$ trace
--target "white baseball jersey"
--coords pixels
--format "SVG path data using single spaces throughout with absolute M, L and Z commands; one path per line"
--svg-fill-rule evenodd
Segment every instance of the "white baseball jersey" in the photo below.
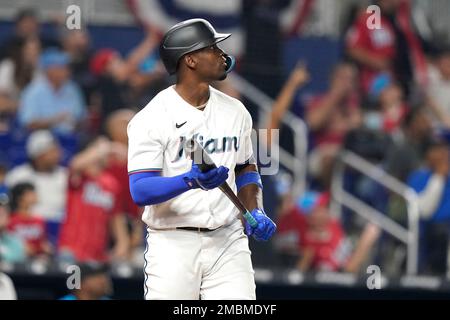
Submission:
M 252 158 L 253 154 L 251 140 L 252 118 L 241 102 L 211 87 L 209 99 L 203 111 L 196 108 L 185 101 L 175 90 L 174 85 L 158 93 L 129 123 L 128 128 L 129 147 L 128 154 L 128 173 L 161 170 L 161 175 L 169 177 L 183 174 L 191 169 L 192 160 L 187 156 L 183 148 L 187 140 L 194 138 L 199 142 L 217 166 L 222 165 L 230 169 L 227 181 L 235 193 L 236 191 L 234 169 L 237 164 L 241 164 Z M 162 229 L 178 227 L 201 227 L 214 229 L 231 222 L 237 216 L 239 212 L 232 203 L 219 189 L 215 189 L 206 191 L 199 189 L 190 190 L 166 202 L 145 207 L 142 219 L 151 229 Z

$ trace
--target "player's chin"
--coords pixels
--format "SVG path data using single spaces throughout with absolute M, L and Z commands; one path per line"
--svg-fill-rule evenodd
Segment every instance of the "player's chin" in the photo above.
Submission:
M 227 78 L 227 74 L 224 70 L 218 78 L 218 81 L 222 81 L 226 79 Z

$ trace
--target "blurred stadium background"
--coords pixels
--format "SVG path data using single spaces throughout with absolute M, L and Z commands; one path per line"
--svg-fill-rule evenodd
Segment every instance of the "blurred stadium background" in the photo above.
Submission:
M 159 91 L 175 81 L 167 76 L 159 60 L 157 47 L 161 35 L 175 22 L 194 17 L 207 18 L 219 31 L 234 33 L 221 47 L 238 58 L 237 67 L 225 82 L 215 84 L 219 89 L 242 100 L 253 116 L 255 129 L 279 129 L 279 133 L 254 142 L 263 155 L 271 155 L 269 163 L 261 156 L 259 166 L 280 168 L 275 175 L 263 175 L 265 210 L 278 224 L 278 232 L 270 243 L 251 243 L 259 299 L 448 297 L 450 269 L 449 240 L 450 228 L 450 184 L 449 175 L 450 103 L 450 0 L 387 0 L 369 1 L 347 0 L 247 0 L 212 1 L 196 0 L 39 0 L 1 0 L 0 5 L 0 267 L 0 298 L 39 299 L 58 299 L 69 294 L 67 266 L 78 263 L 84 276 L 82 298 L 142 299 L 144 227 L 140 220 L 140 210 L 130 202 L 126 169 L 126 123 Z M 72 5 L 80 7 L 81 30 L 69 30 L 68 25 L 76 22 Z M 102 185 L 108 175 L 116 179 L 111 190 Z M 113 195 L 114 208 L 105 204 L 105 191 Z M 382 10 L 378 20 L 377 11 L 366 11 L 374 3 Z M 82 178 L 94 169 L 97 179 Z M 380 292 L 368 289 L 381 286 Z

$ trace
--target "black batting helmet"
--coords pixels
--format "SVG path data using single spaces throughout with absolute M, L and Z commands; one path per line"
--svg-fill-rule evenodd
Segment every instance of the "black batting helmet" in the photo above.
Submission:
M 215 44 L 224 40 L 231 36 L 231 34 L 220 33 L 216 32 L 212 25 L 206 19 L 191 19 L 179 23 L 172 27 L 164 36 L 160 45 L 160 56 L 169 74 L 173 74 L 176 73 L 179 59 L 186 54 Z M 231 71 L 234 65 L 234 57 L 227 55 L 225 55 L 227 59 L 227 72 Z

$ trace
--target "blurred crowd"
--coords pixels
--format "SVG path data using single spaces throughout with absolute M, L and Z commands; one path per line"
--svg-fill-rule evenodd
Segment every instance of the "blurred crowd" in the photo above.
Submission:
M 448 256 L 450 227 L 449 150 L 450 46 L 446 43 L 428 42 L 419 35 L 412 24 L 408 2 L 399 0 L 380 0 L 374 2 L 381 7 L 381 28 L 368 29 L 367 22 L 371 14 L 366 12 L 366 7 L 356 7 L 342 35 L 343 51 L 341 61 L 335 65 L 330 75 L 328 90 L 305 99 L 301 107 L 309 130 L 308 179 L 309 190 L 298 199 L 292 199 L 289 193 L 282 193 L 278 214 L 279 231 L 276 244 L 285 264 L 290 264 L 304 271 L 309 270 L 364 272 L 367 265 L 376 264 L 388 275 L 397 276 L 406 273 L 406 246 L 374 224 L 367 221 L 348 209 L 338 212 L 330 204 L 331 185 L 339 154 L 344 150 L 355 153 L 417 192 L 419 212 L 419 234 L 418 273 L 442 276 L 449 274 Z M 368 205 L 402 226 L 410 228 L 407 213 L 408 204 L 401 196 L 360 172 L 348 169 L 344 171 L 344 189 Z M 296 93 L 310 81 L 314 81 L 314 74 L 310 74 L 305 63 L 299 63 L 289 76 L 276 100 L 267 124 L 267 128 L 282 128 L 281 121 L 287 110 L 298 107 L 293 103 Z
M 299 62 L 283 84 L 280 64 L 282 40 L 275 16 L 284 3 L 273 1 L 257 1 L 245 26 L 249 34 L 263 32 L 254 25 L 278 29 L 266 38 L 267 56 L 253 42 L 259 38 L 248 35 L 247 48 L 259 50 L 256 59 L 247 51 L 236 71 L 276 99 L 270 115 L 260 127 L 284 130 L 281 121 L 289 109 L 301 108 L 309 131 L 308 172 L 308 189 L 297 200 L 291 193 L 292 176 L 284 171 L 269 179 L 277 192 L 269 201 L 275 201 L 276 212 L 269 213 L 277 220 L 278 230 L 272 246 L 282 266 L 295 267 L 302 271 L 329 271 L 362 272 L 364 265 L 376 263 L 393 274 L 405 273 L 405 247 L 374 224 L 368 222 L 346 209 L 340 216 L 330 207 L 333 170 L 341 150 L 349 150 L 366 159 L 418 192 L 420 215 L 420 239 L 419 272 L 443 276 L 448 272 L 447 255 L 450 230 L 449 136 L 450 128 L 450 46 L 425 42 L 415 31 L 402 0 L 378 0 L 382 15 L 380 29 L 369 29 L 366 23 L 368 16 L 364 7 L 355 10 L 342 37 L 343 49 L 342 60 L 335 65 L 329 76 L 328 89 L 300 102 L 294 96 L 316 76 L 308 67 L 308 61 Z M 58 38 L 50 39 L 42 37 L 39 18 L 35 11 L 25 8 L 16 15 L 14 32 L 0 46 L 0 262 L 10 264 L 23 263 L 32 259 L 46 263 L 55 262 L 62 265 L 125 262 L 141 267 L 145 228 L 140 219 L 141 209 L 133 203 L 128 189 L 126 124 L 155 94 L 172 83 L 158 58 L 159 31 L 145 26 L 145 38 L 124 57 L 114 48 L 93 49 L 87 28 L 71 31 L 55 23 Z M 362 174 L 347 169 L 345 173 L 345 189 L 403 226 L 408 227 L 405 201 Z M 223 91 L 239 98 L 240 94 L 227 82 L 216 84 Z M 266 77 L 258 63 L 274 67 Z M 106 295 L 108 282 L 102 277 L 104 290 L 97 297 Z M 92 274 L 103 273 L 101 267 Z M 280 140 L 282 146 L 291 142 Z
M 144 227 L 140 220 L 141 209 L 134 204 L 129 193 L 127 169 L 127 139 L 126 130 L 128 122 L 168 81 L 158 58 L 159 35 L 149 28 L 143 40 L 124 58 L 115 48 L 103 48 L 93 51 L 87 29 L 69 31 L 62 25 L 54 24 L 58 38 L 46 39 L 40 33 L 41 24 L 36 11 L 25 8 L 16 15 L 14 33 L 0 45 L 0 126 L 1 146 L 0 171 L 1 212 L 0 227 L 0 259 L 2 263 L 20 263 L 32 258 L 47 263 L 56 261 L 63 264 L 91 262 L 134 261 L 144 243 Z

